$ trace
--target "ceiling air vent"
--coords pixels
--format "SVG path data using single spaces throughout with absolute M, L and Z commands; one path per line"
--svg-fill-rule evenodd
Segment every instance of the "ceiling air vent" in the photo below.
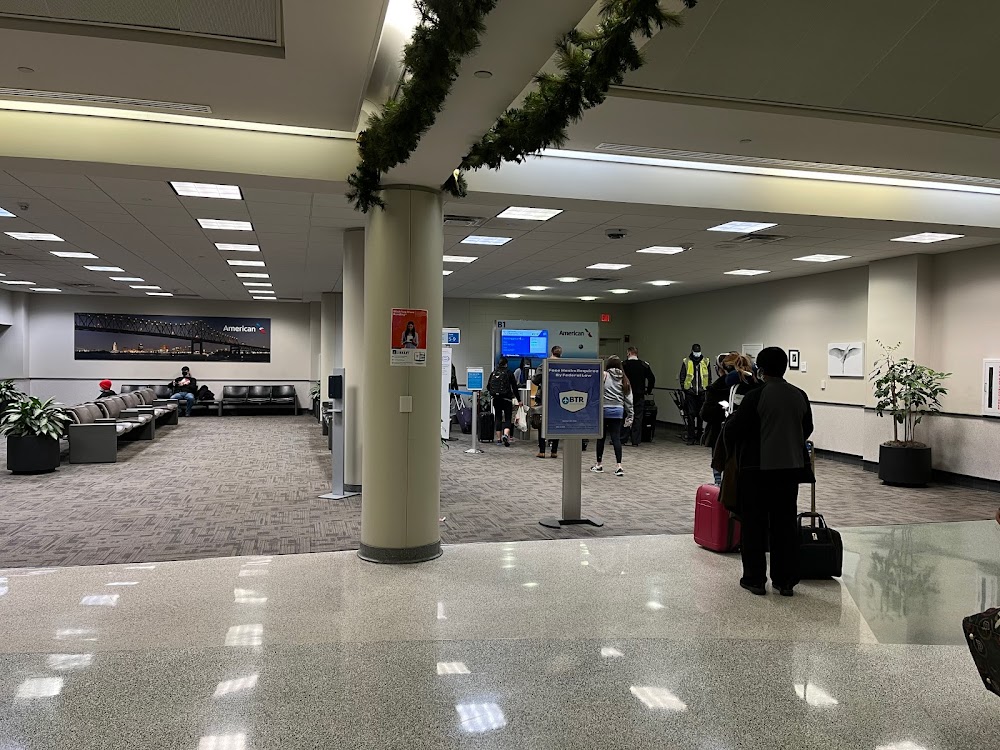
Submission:
M 200 298 L 200 295 L 192 293 L 173 292 L 173 296 L 176 298 Z
M 80 289 L 92 289 L 96 288 L 96 285 L 92 283 L 80 282 L 72 283 L 65 284 L 68 286 Z
M 750 246 L 758 246 L 771 244 L 787 240 L 788 236 L 770 234 L 752 233 L 722 242 L 715 245 L 716 249 L 729 249 Z
M 120 97 L 49 91 L 8 88 L 0 88 L 0 98 L 44 100 L 74 104 L 91 105 L 103 105 L 144 109 L 153 109 L 187 113 L 212 114 L 212 108 L 206 105 L 138 99 L 127 97 Z
M 482 217 L 478 217 L 454 215 L 445 215 L 444 220 L 444 226 L 467 227 L 479 227 L 484 220 Z
M 585 278 L 582 280 L 586 282 L 601 283 L 606 283 L 611 282 L 617 280 L 610 277 L 591 277 L 589 278 Z
M 117 295 L 118 293 L 117 291 L 100 289 L 94 289 L 89 291 L 90 294 L 99 295 Z

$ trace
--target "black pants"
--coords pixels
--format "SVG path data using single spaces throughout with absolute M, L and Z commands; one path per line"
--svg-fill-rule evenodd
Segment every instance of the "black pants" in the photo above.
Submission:
M 495 428 L 496 432 L 501 434 L 506 430 L 512 429 L 513 409 L 512 400 L 500 398 L 493 398 L 493 404 L 495 419 Z
M 635 397 L 633 401 L 634 417 L 632 424 L 626 428 L 623 421 L 621 432 L 621 439 L 623 443 L 630 443 L 635 446 L 639 445 L 641 441 L 642 426 L 644 411 L 644 399 Z
M 767 579 L 767 564 L 765 553 L 770 539 L 771 564 L 770 577 L 773 585 L 779 588 L 794 586 L 799 581 L 797 511 L 798 475 L 793 471 L 745 471 L 740 473 L 739 484 L 742 519 L 742 538 L 741 545 L 744 583 L 763 586 Z
M 605 415 L 604 422 L 604 433 L 597 443 L 596 454 L 597 463 L 601 464 L 607 437 L 610 436 L 614 449 L 616 460 L 619 465 L 622 461 L 622 444 L 621 435 L 623 420 L 622 418 L 609 418 Z
M 703 421 L 701 415 L 701 411 L 705 401 L 706 396 L 704 391 L 696 394 L 692 391 L 685 391 L 685 400 L 687 424 L 687 437 L 688 441 L 700 441 L 703 429 Z
M 538 442 L 538 453 L 545 453 L 546 447 L 546 440 L 539 435 Z M 559 440 L 555 439 L 550 441 L 551 445 L 551 454 L 554 455 L 558 453 Z

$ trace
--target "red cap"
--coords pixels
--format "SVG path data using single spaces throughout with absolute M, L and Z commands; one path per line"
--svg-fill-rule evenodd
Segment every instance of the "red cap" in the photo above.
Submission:
M 107 379 L 100 381 L 99 386 L 102 390 L 110 390 L 112 386 L 112 381 Z

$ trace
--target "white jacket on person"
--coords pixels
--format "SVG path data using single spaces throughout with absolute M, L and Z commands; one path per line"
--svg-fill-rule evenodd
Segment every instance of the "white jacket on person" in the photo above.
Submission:
M 619 406 L 623 407 L 625 423 L 631 424 L 634 418 L 633 397 L 631 389 L 627 396 L 624 392 L 624 373 L 622 369 L 615 368 L 604 371 L 604 408 Z

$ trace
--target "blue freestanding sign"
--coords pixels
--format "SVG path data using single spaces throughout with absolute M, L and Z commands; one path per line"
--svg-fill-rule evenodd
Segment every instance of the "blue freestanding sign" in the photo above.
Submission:
M 599 360 L 577 360 L 547 359 L 543 364 L 543 418 L 542 433 L 546 439 L 571 438 L 600 438 L 603 432 L 603 363 Z

